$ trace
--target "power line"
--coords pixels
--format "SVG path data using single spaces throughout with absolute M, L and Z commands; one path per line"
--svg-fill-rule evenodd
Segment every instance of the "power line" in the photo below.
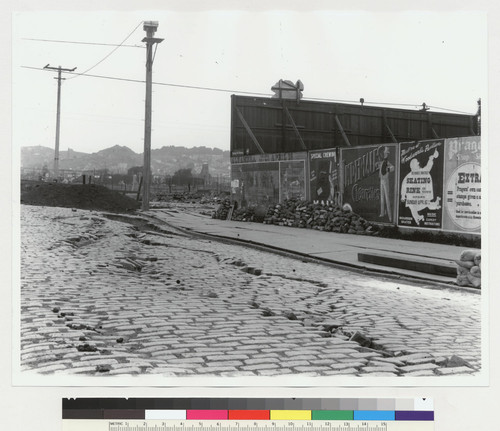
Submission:
M 359 104 L 359 101 L 353 100 L 330 99 L 327 98 L 305 98 L 303 99 L 318 101 L 325 101 L 342 103 L 346 103 Z M 370 102 L 364 101 L 363 104 L 383 105 L 398 106 L 415 107 L 419 106 L 418 104 L 398 103 L 394 103 L 374 102 Z
M 168 83 L 158 82 L 153 81 L 153 85 L 164 86 L 209 91 L 222 92 L 234 94 L 240 94 L 256 96 L 264 96 L 269 97 L 272 95 L 268 93 L 242 91 L 238 90 L 224 89 L 212 87 L 208 87 L 188 85 Z M 141 80 L 135 79 L 114 77 L 110 76 L 82 73 L 78 75 L 90 77 L 136 83 L 145 83 L 145 80 Z M 307 98 L 305 97 L 301 100 L 320 101 L 342 103 L 359 104 L 359 101 L 338 99 L 318 98 Z M 418 104 L 398 103 L 382 102 L 365 102 L 365 104 L 393 106 L 415 107 L 413 108 L 422 107 Z M 467 112 L 427 105 L 431 108 L 449 112 L 458 113 L 466 115 L 475 115 Z M 25 66 L 20 66 L 23 68 L 37 70 L 44 70 L 40 68 Z
M 119 44 L 101 43 L 89 42 L 73 41 L 57 40 L 47 39 L 27 38 L 23 38 L 23 40 L 37 41 L 44 42 L 60 43 L 73 44 L 92 45 L 97 46 L 108 46 L 125 47 L 140 48 L 144 49 L 146 47 L 139 45 L 133 45 Z
M 444 108 L 439 107 L 435 106 L 428 105 L 429 108 L 438 109 L 447 111 L 455 113 L 470 115 L 474 115 L 476 114 L 472 114 L 462 111 L 455 110 Z
M 126 41 L 137 29 L 143 22 L 142 20 L 126 37 L 123 41 L 110 52 L 103 58 L 91 67 L 85 70 L 84 72 L 75 74 L 73 77 L 67 79 L 70 80 L 76 78 L 95 68 L 109 57 L 119 48 L 123 45 Z
M 224 92 L 236 94 L 258 95 L 265 96 L 271 96 L 267 93 L 249 92 L 237 90 L 223 89 L 219 88 L 198 86 L 187 85 L 177 84 L 158 82 L 153 82 L 154 85 L 175 87 L 193 89 L 204 90 L 209 91 Z M 128 82 L 141 83 L 145 83 L 145 80 L 125 78 L 114 77 L 102 75 L 89 74 L 85 73 L 81 73 L 82 76 L 90 77 L 113 80 Z M 25 66 L 20 66 L 23 68 L 35 70 L 44 70 L 40 68 Z

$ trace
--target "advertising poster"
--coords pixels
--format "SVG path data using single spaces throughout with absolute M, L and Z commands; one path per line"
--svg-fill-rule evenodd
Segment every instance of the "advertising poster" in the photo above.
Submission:
M 249 163 L 237 164 L 232 166 L 232 179 L 231 183 L 233 198 L 237 201 L 239 206 L 244 207 L 252 205 L 268 205 L 279 201 L 279 162 L 265 162 L 263 163 Z
M 337 149 L 326 149 L 324 150 L 313 151 L 309 152 L 310 176 L 309 187 L 310 185 L 310 200 L 315 201 L 327 201 L 338 202 L 339 196 L 338 165 Z
M 231 157 L 231 185 L 232 199 L 237 201 L 239 206 L 244 207 L 256 205 L 268 206 L 288 197 L 296 197 L 305 198 L 305 161 L 307 157 L 307 152 L 297 152 L 295 153 L 275 153 L 241 156 Z
M 404 143 L 400 143 L 400 182 L 398 224 L 400 226 L 428 228 L 442 228 L 443 182 L 444 139 L 433 140 Z
M 300 160 L 298 161 L 280 162 L 280 201 L 282 202 L 287 199 L 296 198 L 303 200 L 305 197 L 305 161 Z
M 341 153 L 343 168 L 343 203 L 349 203 L 354 211 L 369 221 L 385 223 L 394 223 L 397 156 L 397 146 L 393 143 L 373 146 L 367 146 L 352 148 L 342 148 Z
M 443 229 L 453 231 L 479 233 L 481 226 L 481 136 L 445 139 L 445 158 L 444 162 L 445 174 L 445 210 L 443 216 Z

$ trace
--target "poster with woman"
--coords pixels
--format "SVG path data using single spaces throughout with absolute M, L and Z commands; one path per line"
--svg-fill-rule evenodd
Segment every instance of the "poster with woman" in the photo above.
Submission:
M 429 228 L 441 228 L 442 221 L 443 177 L 444 139 L 423 141 L 400 144 L 400 197 L 398 217 L 398 226 Z
M 343 166 L 343 203 L 348 203 L 354 211 L 372 222 L 394 224 L 397 153 L 397 147 L 394 143 L 341 149 L 341 162 Z

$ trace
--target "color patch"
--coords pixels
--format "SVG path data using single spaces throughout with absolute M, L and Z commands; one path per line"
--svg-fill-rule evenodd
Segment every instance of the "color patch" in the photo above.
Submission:
M 229 410 L 229 414 L 228 416 L 229 420 L 269 420 L 270 416 L 269 410 Z
M 311 410 L 270 410 L 270 419 L 273 420 L 311 420 Z
M 228 410 L 186 410 L 186 420 L 228 420 Z
M 186 410 L 157 410 L 145 410 L 145 419 L 164 420 L 186 420 Z
M 358 411 L 354 411 L 354 420 L 369 420 L 390 421 L 395 421 L 395 411 L 364 411 L 360 410 Z
M 434 421 L 434 411 L 395 411 L 395 420 L 400 421 Z
M 312 420 L 353 420 L 354 414 L 353 410 L 312 410 Z

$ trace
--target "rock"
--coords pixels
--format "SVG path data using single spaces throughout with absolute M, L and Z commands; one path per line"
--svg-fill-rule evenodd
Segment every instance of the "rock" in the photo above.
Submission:
M 263 309 L 262 314 L 262 316 L 267 317 L 274 316 L 275 314 L 271 309 L 267 308 L 263 308 L 262 311 Z
M 479 266 L 473 266 L 470 271 L 471 274 L 475 277 L 481 278 L 481 270 Z
M 457 285 L 465 287 L 465 286 L 469 286 L 469 281 L 466 274 L 461 274 L 457 276 L 456 283 Z
M 463 250 L 460 256 L 460 260 L 463 261 L 469 261 L 474 262 L 474 259 L 479 255 L 480 257 L 480 252 L 475 250 Z
M 95 352 L 98 350 L 97 347 L 90 345 L 87 343 L 83 344 L 85 345 L 81 345 L 77 346 L 77 350 L 81 352 Z
M 125 340 L 121 337 L 117 339 L 116 342 L 119 343 L 123 343 L 124 341 Z
M 444 361 L 439 364 L 440 365 L 444 367 L 449 368 L 460 367 L 465 366 L 469 368 L 473 369 L 472 365 L 462 358 L 456 355 L 451 356 L 453 357 L 448 358 Z
M 372 340 L 359 332 L 356 332 L 355 334 L 351 336 L 350 341 L 354 341 L 361 345 L 363 347 L 368 347 L 372 344 Z
M 54 307 L 52 310 L 52 312 L 57 313 L 59 313 L 60 309 L 59 307 Z
M 456 260 L 457 265 L 463 268 L 470 269 L 474 266 L 474 262 L 472 261 L 468 261 Z
M 473 287 L 477 288 L 481 287 L 481 278 L 479 277 L 475 277 L 472 273 L 468 273 L 467 276 L 467 278 L 469 282 Z
M 96 367 L 96 371 L 99 372 L 109 372 L 111 370 L 111 366 L 107 365 L 97 365 Z
M 298 320 L 297 316 L 292 312 L 284 312 L 284 315 L 287 319 L 292 320 Z
M 137 270 L 136 266 L 131 263 L 128 261 L 122 261 L 120 264 L 121 267 L 128 270 L 132 271 L 136 271 Z
M 326 321 L 328 322 L 324 322 L 320 325 L 327 331 L 331 331 L 340 327 L 343 325 L 343 322 L 339 321 Z

